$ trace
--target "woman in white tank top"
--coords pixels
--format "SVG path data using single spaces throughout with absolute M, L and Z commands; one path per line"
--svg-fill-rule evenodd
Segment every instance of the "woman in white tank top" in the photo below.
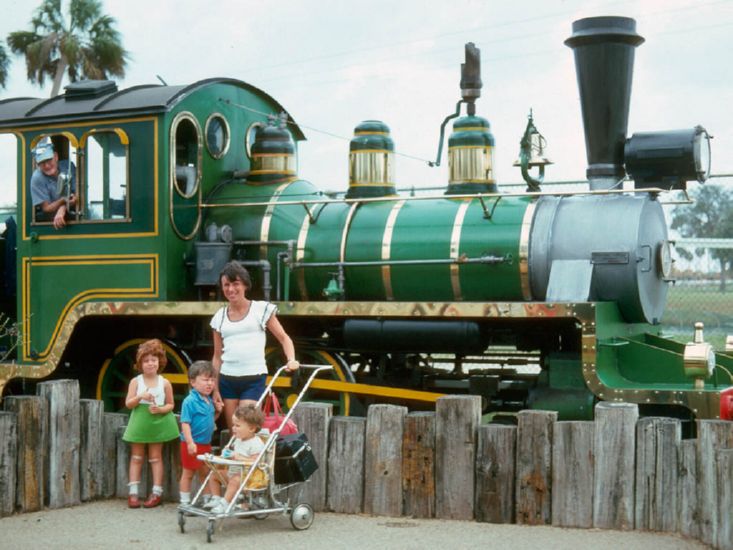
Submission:
M 288 370 L 296 370 L 299 366 L 292 341 L 283 328 L 276 316 L 277 306 L 268 302 L 250 300 L 245 296 L 251 287 L 251 280 L 248 271 L 234 260 L 225 265 L 220 274 L 219 280 L 222 292 L 228 303 L 217 311 L 210 323 L 213 333 L 214 352 L 212 362 L 218 374 L 218 388 L 214 393 L 214 400 L 223 402 L 226 424 L 231 430 L 233 413 L 240 404 L 255 404 L 264 390 L 267 371 L 264 354 L 267 330 L 278 340 L 285 356 Z

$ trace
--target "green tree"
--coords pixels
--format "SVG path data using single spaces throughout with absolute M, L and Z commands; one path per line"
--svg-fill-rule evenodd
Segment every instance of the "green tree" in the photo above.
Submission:
M 9 68 L 10 60 L 8 56 L 2 43 L 0 41 L 0 88 L 5 88 L 7 84 L 7 80 Z
M 25 56 L 28 80 L 42 87 L 46 78 L 53 78 L 51 97 L 58 95 L 64 75 L 68 74 L 69 81 L 75 82 L 81 78 L 94 79 L 105 79 L 110 75 L 124 77 L 128 54 L 122 46 L 120 33 L 115 29 L 115 18 L 102 14 L 101 0 L 70 0 L 67 17 L 62 13 L 61 0 L 43 0 L 31 20 L 31 30 L 16 31 L 9 34 L 7 40 L 13 54 Z
M 691 195 L 695 203 L 689 205 L 679 206 L 674 209 L 671 227 L 679 232 L 681 236 L 689 238 L 733 238 L 733 192 L 716 185 L 701 185 Z M 710 256 L 720 263 L 720 292 L 726 292 L 727 271 L 733 270 L 733 249 L 710 249 Z M 676 248 L 681 256 L 687 259 L 692 259 L 692 253 L 681 247 Z M 701 257 L 704 253 L 704 249 L 695 249 L 694 254 Z

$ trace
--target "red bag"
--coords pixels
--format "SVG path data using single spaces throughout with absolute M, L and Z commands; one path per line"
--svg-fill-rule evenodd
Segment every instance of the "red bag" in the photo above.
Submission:
M 262 427 L 268 429 L 271 434 L 283 425 L 279 435 L 288 435 L 298 433 L 298 428 L 293 420 L 289 419 L 283 424 L 285 416 L 282 410 L 276 395 L 270 392 L 266 397 L 263 409 L 265 416 L 265 420 Z

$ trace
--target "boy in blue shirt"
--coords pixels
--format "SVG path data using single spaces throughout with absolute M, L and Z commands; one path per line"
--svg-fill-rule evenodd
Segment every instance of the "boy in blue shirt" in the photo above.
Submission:
M 183 401 L 180 419 L 181 423 L 181 457 L 182 473 L 179 485 L 181 504 L 189 504 L 191 497 L 190 493 L 193 474 L 198 471 L 200 482 L 205 479 L 207 472 L 205 464 L 198 460 L 195 456 L 211 452 L 211 443 L 215 426 L 215 420 L 221 411 L 222 403 L 215 403 L 212 397 L 212 393 L 216 385 L 216 373 L 210 361 L 196 361 L 190 367 L 188 373 L 191 390 L 188 396 Z M 212 496 L 212 501 L 218 502 L 221 490 L 219 485 L 212 476 L 209 486 Z

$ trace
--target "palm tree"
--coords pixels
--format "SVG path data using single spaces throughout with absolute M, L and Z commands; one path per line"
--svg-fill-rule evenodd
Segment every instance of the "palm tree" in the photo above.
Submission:
M 2 43 L 0 43 L 0 88 L 6 88 L 9 66 L 10 61 Z
M 101 0 L 70 0 L 68 11 L 68 25 L 61 8 L 61 0 L 43 0 L 42 4 L 38 7 L 31 21 L 32 30 L 11 32 L 6 40 L 12 52 L 17 55 L 25 55 L 28 79 L 42 87 L 46 78 L 53 78 L 51 97 L 58 95 L 65 72 L 72 83 L 80 78 L 105 79 L 110 75 L 124 77 L 128 54 L 122 46 L 120 33 L 114 28 L 115 19 L 102 13 Z

